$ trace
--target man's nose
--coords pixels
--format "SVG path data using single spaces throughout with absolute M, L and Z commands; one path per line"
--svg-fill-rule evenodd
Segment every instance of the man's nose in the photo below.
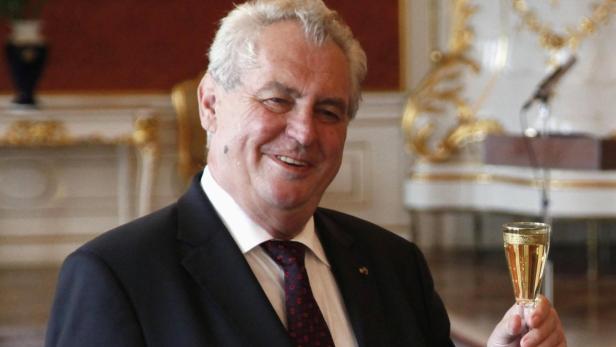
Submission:
M 317 138 L 315 123 L 314 113 L 312 109 L 313 108 L 305 107 L 290 114 L 287 120 L 287 135 L 294 139 L 304 146 L 309 146 Z

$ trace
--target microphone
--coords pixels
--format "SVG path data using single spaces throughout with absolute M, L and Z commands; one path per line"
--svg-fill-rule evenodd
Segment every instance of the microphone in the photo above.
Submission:
M 577 60 L 575 56 L 571 55 L 565 63 L 560 65 L 551 73 L 542 80 L 537 89 L 530 99 L 526 102 L 522 108 L 525 111 L 532 105 L 534 101 L 538 101 L 547 102 L 551 95 L 556 84 L 557 84 L 564 74 L 568 72 Z

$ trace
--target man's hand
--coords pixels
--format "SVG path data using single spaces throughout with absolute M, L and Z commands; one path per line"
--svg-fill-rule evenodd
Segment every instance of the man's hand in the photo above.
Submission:
M 540 296 L 534 309 L 523 312 L 521 306 L 514 304 L 507 312 L 495 328 L 490 337 L 487 344 L 488 347 L 512 347 L 516 346 L 527 347 L 540 347 L 557 346 L 562 347 L 567 345 L 565 337 L 560 320 L 557 313 L 546 297 Z

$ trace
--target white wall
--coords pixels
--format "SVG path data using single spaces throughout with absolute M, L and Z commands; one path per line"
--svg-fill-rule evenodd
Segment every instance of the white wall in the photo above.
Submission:
M 60 148 L 0 148 L 0 265 L 57 264 L 72 250 L 87 240 L 137 215 L 137 191 L 139 170 L 134 149 L 123 146 L 101 146 L 97 145 Z M 355 120 L 351 123 L 341 170 L 324 196 L 323 205 L 362 217 L 404 235 L 408 229 L 408 216 L 402 204 L 402 186 L 408 164 L 406 155 L 401 151 L 402 141 L 399 124 L 404 98 L 401 93 L 368 93 Z M 9 98 L 1 96 L 0 137 L 4 136 L 12 121 L 34 117 L 40 119 L 56 118 L 62 120 L 72 133 L 84 133 L 95 127 L 94 132 L 103 137 L 118 129 L 105 129 L 106 119 L 130 124 L 137 114 L 146 110 L 159 118 L 161 150 L 154 190 L 152 194 L 153 208 L 159 208 L 175 201 L 184 189 L 176 171 L 176 132 L 174 112 L 168 95 L 78 96 L 42 96 L 42 112 L 29 112 L 9 111 L 7 107 Z M 128 191 L 122 191 L 122 184 L 128 184 Z M 129 202 L 122 198 L 127 193 Z

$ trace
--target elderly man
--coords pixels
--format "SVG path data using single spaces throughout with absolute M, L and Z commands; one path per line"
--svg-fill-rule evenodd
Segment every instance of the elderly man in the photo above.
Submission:
M 202 125 L 209 135 L 208 166 L 177 203 L 98 237 L 69 256 L 63 265 L 46 340 L 46 346 L 453 346 L 445 308 L 435 291 L 425 260 L 415 245 L 360 219 L 317 207 L 322 195 L 340 168 L 348 124 L 356 112 L 360 97 L 360 84 L 366 73 L 366 57 L 347 26 L 319 0 L 262 0 L 239 5 L 223 21 L 210 50 L 210 66 L 198 89 Z M 524 322 L 512 309 L 496 327 L 489 343 L 494 346 L 562 346 L 566 344 L 558 316 L 545 299 Z

